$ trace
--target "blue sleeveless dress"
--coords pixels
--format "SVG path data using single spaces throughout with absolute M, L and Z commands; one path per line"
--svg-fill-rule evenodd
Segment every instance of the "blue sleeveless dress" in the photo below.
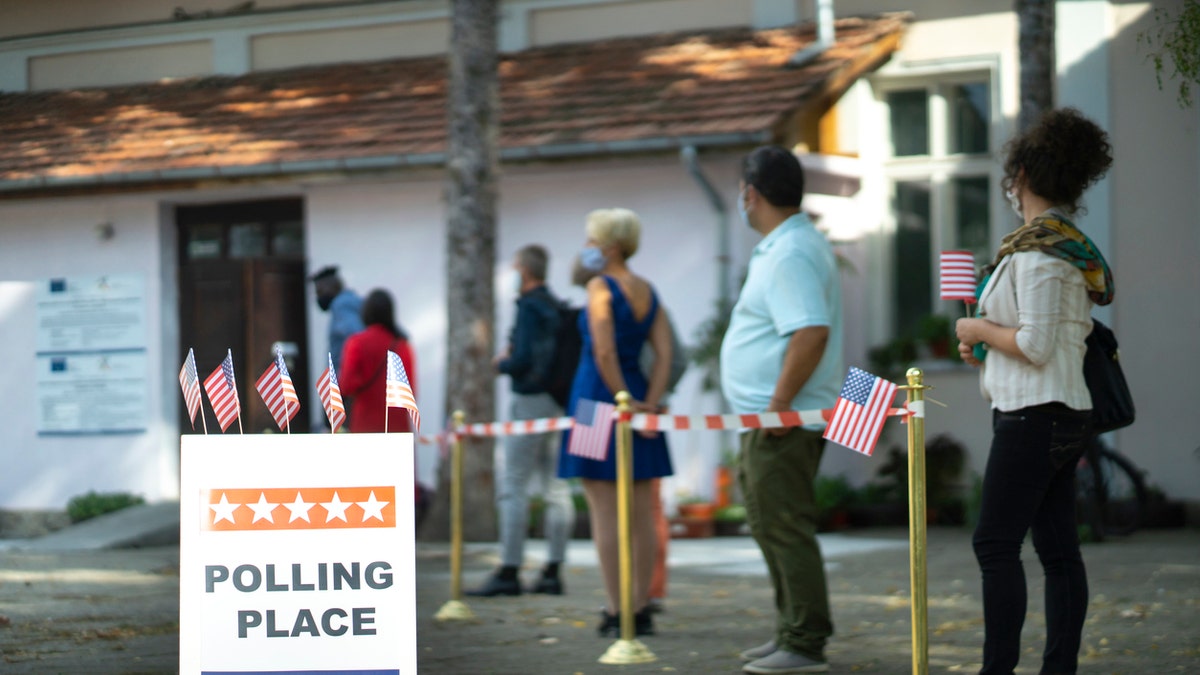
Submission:
M 648 381 L 639 368 L 639 356 L 649 334 L 659 308 L 656 294 L 652 293 L 650 310 L 642 320 L 636 320 L 632 309 L 617 282 L 612 278 L 604 276 L 612 295 L 612 311 L 616 345 L 620 367 L 631 395 L 638 400 L 643 400 L 648 388 Z M 582 341 L 580 360 L 573 383 L 566 413 L 573 416 L 579 400 L 584 399 L 613 403 L 614 395 L 603 382 L 594 359 L 592 338 L 588 329 L 586 307 L 579 314 L 579 324 Z M 673 471 L 665 437 L 662 433 L 653 438 L 645 438 L 633 432 L 633 474 L 636 481 L 672 475 Z M 615 427 L 605 461 L 598 461 L 567 454 L 570 430 L 564 432 L 559 455 L 558 476 L 562 478 L 581 478 L 616 481 Z

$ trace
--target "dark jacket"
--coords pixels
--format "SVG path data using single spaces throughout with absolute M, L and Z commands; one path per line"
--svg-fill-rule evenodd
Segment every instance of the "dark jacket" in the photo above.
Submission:
M 516 300 L 517 308 L 516 321 L 509 336 L 509 357 L 497 363 L 499 372 L 511 376 L 513 393 L 534 394 L 545 392 L 546 379 L 553 362 L 556 338 L 560 320 L 558 300 L 551 294 L 546 286 L 542 285 L 523 294 Z

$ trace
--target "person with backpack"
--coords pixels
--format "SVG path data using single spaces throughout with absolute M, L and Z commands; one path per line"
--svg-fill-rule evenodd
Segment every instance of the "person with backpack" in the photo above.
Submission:
M 569 483 L 557 476 L 557 433 L 510 435 L 504 442 L 504 468 L 497 495 L 502 554 L 500 567 L 480 587 L 467 591 L 468 595 L 478 597 L 517 596 L 522 593 L 518 572 L 522 563 L 528 522 L 529 481 L 536 476 L 543 489 L 545 537 L 548 547 L 547 563 L 529 592 L 561 595 L 564 591 L 560 571 L 574 522 L 574 507 Z M 555 381 L 565 379 L 559 361 L 570 361 L 571 339 L 562 328 L 564 305 L 550 293 L 545 281 L 549 259 L 546 249 L 538 245 L 528 245 L 517 251 L 513 262 L 512 283 L 518 295 L 516 317 L 506 348 L 494 361 L 498 373 L 511 377 L 511 420 L 554 418 L 562 415 L 564 406 L 551 394 Z M 578 360 L 578 335 L 575 335 L 574 362 Z M 573 376 L 575 363 L 567 363 L 565 367 Z

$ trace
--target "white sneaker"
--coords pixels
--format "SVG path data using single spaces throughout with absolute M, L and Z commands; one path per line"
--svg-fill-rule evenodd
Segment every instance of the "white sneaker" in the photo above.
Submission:
M 740 658 L 745 662 L 749 662 L 757 660 L 770 655 L 778 649 L 777 641 L 773 638 L 767 642 L 754 648 L 748 649 L 740 653 Z
M 783 675 L 827 672 L 829 667 L 827 662 L 814 660 L 799 654 L 781 648 L 766 656 L 743 666 L 743 671 L 757 675 Z

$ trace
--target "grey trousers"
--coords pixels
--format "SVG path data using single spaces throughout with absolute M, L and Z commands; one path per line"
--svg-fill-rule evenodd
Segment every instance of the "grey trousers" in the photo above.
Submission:
M 508 436 L 504 445 L 504 471 L 497 495 L 497 509 L 499 513 L 503 566 L 521 566 L 529 519 L 528 511 L 530 479 L 536 477 L 541 487 L 544 504 L 544 533 L 548 546 L 548 562 L 559 563 L 564 561 L 566 546 L 574 524 L 575 515 L 570 486 L 566 481 L 557 477 L 557 464 L 561 433 L 546 433 Z M 559 417 L 563 411 L 549 394 L 526 395 L 513 393 L 510 419 L 517 420 Z

